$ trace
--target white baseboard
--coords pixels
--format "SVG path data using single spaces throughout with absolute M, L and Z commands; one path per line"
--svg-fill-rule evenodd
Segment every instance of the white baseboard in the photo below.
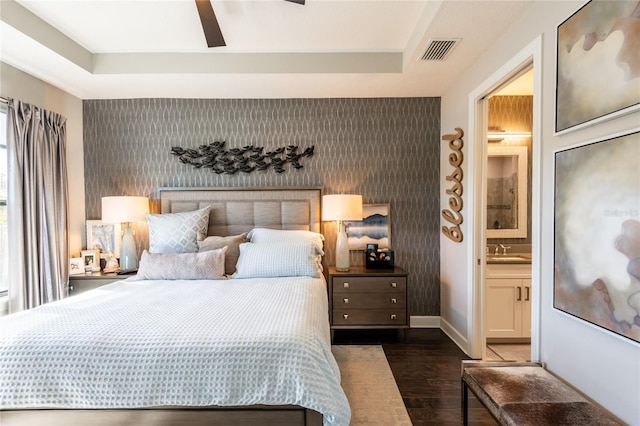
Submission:
M 410 328 L 440 328 L 440 320 L 441 320 L 439 316 L 410 316 Z
M 468 356 L 467 345 L 467 339 L 454 328 L 453 326 L 440 316 L 410 316 L 410 328 L 439 328 Z
M 444 319 L 440 318 L 440 327 L 445 334 L 468 356 L 469 355 L 467 347 L 468 347 L 468 342 L 466 338 L 461 334 L 449 323 Z

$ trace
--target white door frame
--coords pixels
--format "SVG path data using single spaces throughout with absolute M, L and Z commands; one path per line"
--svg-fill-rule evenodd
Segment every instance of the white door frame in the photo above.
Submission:
M 531 360 L 540 360 L 540 259 L 541 255 L 540 244 L 541 239 L 540 228 L 541 211 L 540 194 L 542 142 L 541 138 L 542 54 L 542 36 L 539 36 L 515 55 L 473 91 L 469 94 L 469 109 L 470 149 L 469 174 L 473 181 L 471 185 L 471 203 L 470 210 L 473 214 L 473 232 L 469 233 L 471 254 L 468 265 L 467 304 L 469 310 L 467 318 L 467 329 L 469 333 L 467 337 L 467 353 L 471 358 L 480 359 L 485 355 L 486 343 L 484 332 L 484 309 L 485 249 L 486 245 L 484 199 L 486 190 L 485 175 L 487 148 L 484 142 L 487 136 L 486 111 L 483 107 L 483 99 L 506 81 L 523 69 L 533 65 L 533 87 L 532 170 L 532 299 Z

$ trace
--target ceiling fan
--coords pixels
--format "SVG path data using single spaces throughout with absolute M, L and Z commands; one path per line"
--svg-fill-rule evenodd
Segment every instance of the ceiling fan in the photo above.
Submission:
M 202 25 L 207 43 L 208 47 L 217 47 L 226 46 L 226 44 L 210 0 L 195 0 L 195 1 Z M 284 0 L 302 5 L 305 5 L 305 0 Z

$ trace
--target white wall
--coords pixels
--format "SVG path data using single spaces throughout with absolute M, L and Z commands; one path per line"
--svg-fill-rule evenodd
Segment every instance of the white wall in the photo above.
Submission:
M 640 345 L 563 314 L 553 308 L 553 223 L 554 151 L 570 146 L 637 127 L 640 122 L 639 112 L 559 136 L 553 136 L 555 113 L 555 27 L 585 3 L 568 1 L 563 2 L 535 2 L 521 20 L 517 21 L 442 98 L 442 134 L 452 133 L 453 127 L 462 127 L 467 135 L 465 139 L 464 187 L 465 219 L 463 230 L 465 238 L 459 245 L 441 235 L 441 312 L 443 327 L 464 348 L 470 348 L 470 331 L 466 321 L 471 311 L 467 290 L 472 286 L 471 273 L 474 264 L 473 253 L 473 176 L 478 159 L 473 157 L 473 132 L 465 127 L 469 121 L 469 95 L 513 56 L 523 49 L 538 36 L 542 35 L 542 87 L 541 146 L 540 224 L 540 325 L 539 335 L 540 359 L 546 367 L 566 380 L 627 423 L 640 426 Z M 445 189 L 451 184 L 444 179 L 449 170 L 447 146 L 443 142 L 441 158 L 441 205 L 446 206 Z
M 67 159 L 69 186 L 69 235 L 70 253 L 78 255 L 83 246 L 85 213 L 84 202 L 84 162 L 83 145 L 82 100 L 67 93 L 11 66 L 0 62 L 0 96 L 7 98 L 14 98 L 58 113 L 67 118 Z

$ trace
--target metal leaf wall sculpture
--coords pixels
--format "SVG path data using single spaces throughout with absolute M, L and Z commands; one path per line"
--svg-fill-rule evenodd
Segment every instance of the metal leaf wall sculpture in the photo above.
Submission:
M 300 161 L 303 157 L 311 157 L 314 153 L 314 146 L 305 149 L 302 153 L 298 153 L 298 146 L 291 145 L 263 153 L 264 147 L 247 146 L 240 148 L 225 149 L 226 141 L 216 141 L 208 144 L 199 146 L 198 149 L 184 148 L 175 146 L 171 148 L 171 153 L 177 156 L 180 162 L 191 165 L 195 168 L 209 168 L 216 174 L 234 174 L 238 172 L 250 173 L 256 170 L 267 170 L 271 168 L 277 173 L 285 172 L 285 165 L 290 164 L 295 170 L 303 167 Z

